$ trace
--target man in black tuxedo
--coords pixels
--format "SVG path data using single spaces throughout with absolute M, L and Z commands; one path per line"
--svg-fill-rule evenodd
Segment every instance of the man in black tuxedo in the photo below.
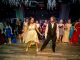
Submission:
M 40 50 L 41 51 L 44 49 L 49 42 L 51 39 L 52 41 L 52 51 L 55 52 L 56 40 L 57 36 L 56 35 L 57 25 L 55 21 L 57 19 L 53 16 L 50 17 L 50 22 L 47 24 L 45 34 L 45 40 Z

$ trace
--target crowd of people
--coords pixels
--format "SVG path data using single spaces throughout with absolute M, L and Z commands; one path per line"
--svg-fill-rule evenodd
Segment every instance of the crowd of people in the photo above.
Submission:
M 5 21 L 7 22 L 1 22 L 0 25 L 0 44 L 10 44 L 19 42 L 20 43 L 24 43 L 28 44 L 25 46 L 27 46 L 26 51 L 28 51 L 29 47 L 30 47 L 35 44 L 36 46 L 36 51 L 40 50 L 38 48 L 40 41 L 41 39 L 43 43 L 43 44 L 41 48 L 41 51 L 44 49 L 50 40 L 51 38 L 52 40 L 52 48 L 53 52 L 55 52 L 55 48 L 56 44 L 55 42 L 66 43 L 76 44 L 78 43 L 80 39 L 79 40 L 80 36 L 80 19 L 73 24 L 72 22 L 71 24 L 71 19 L 68 19 L 67 22 L 64 23 L 64 20 L 62 19 L 58 21 L 56 19 L 53 15 L 52 17 L 51 15 L 50 20 L 46 20 L 42 21 L 41 20 L 39 21 L 37 20 L 35 21 L 34 17 L 25 18 L 23 23 L 20 19 L 15 20 L 17 21 L 15 22 L 11 22 Z

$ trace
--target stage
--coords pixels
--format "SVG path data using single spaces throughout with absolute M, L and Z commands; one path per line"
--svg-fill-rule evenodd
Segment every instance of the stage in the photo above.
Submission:
M 28 52 L 25 51 L 25 44 L 21 44 L 20 43 L 16 44 L 10 44 L 12 45 L 5 44 L 0 46 L 0 60 L 80 60 L 80 45 L 78 45 L 74 47 L 73 45 L 65 43 L 57 43 L 56 46 L 57 44 L 56 48 L 56 52 L 54 54 L 51 49 L 51 44 L 47 44 L 49 45 L 45 48 L 47 49 L 45 49 L 41 52 L 42 51 L 36 52 L 35 50 L 35 46 L 30 47 Z M 41 46 L 42 44 L 38 45 L 40 46 L 39 49 Z

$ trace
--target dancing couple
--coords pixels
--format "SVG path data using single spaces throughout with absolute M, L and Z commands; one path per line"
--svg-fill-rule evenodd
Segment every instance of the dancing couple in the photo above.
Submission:
M 38 29 L 34 21 L 34 18 L 32 17 L 31 16 L 26 27 L 27 29 L 26 33 L 27 32 L 28 33 L 23 34 L 26 36 L 23 38 L 24 40 L 27 45 L 25 46 L 27 46 L 26 51 L 28 51 L 29 47 L 34 44 L 36 45 L 36 51 L 38 52 L 39 51 L 38 46 L 39 42 L 37 32 L 42 36 L 42 35 Z M 57 25 L 55 21 L 57 19 L 53 16 L 50 17 L 50 22 L 47 24 L 45 32 L 45 40 L 40 50 L 41 51 L 44 49 L 49 42 L 51 39 L 52 41 L 52 51 L 55 52 L 56 40 L 56 35 Z

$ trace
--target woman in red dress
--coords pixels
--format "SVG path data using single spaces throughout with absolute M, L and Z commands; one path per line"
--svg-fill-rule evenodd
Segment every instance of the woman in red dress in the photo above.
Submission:
M 75 23 L 74 30 L 75 28 L 75 30 L 71 39 L 71 41 L 73 44 L 77 44 L 78 42 L 78 41 L 80 34 L 80 18 L 79 21 Z

